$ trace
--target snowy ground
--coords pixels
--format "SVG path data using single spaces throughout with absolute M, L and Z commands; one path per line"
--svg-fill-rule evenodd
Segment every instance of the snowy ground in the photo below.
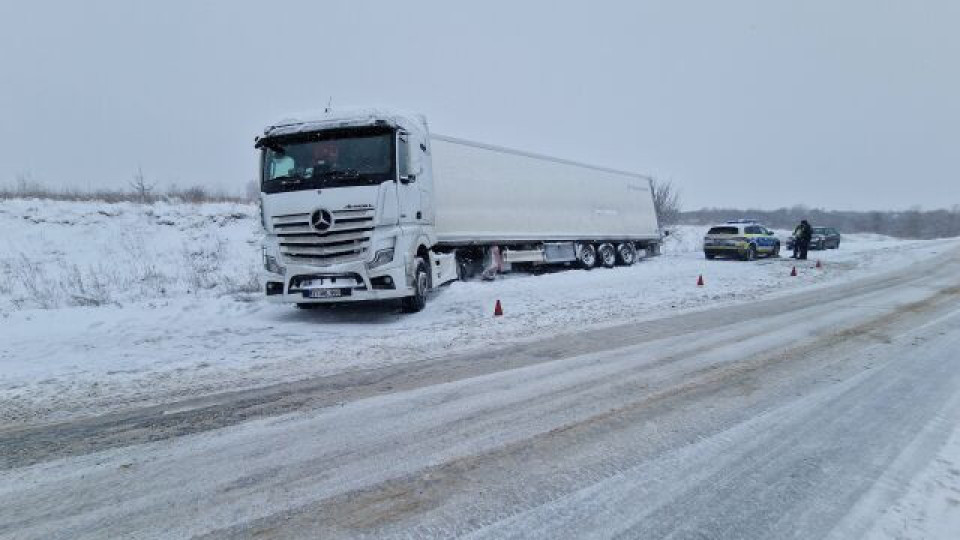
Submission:
M 956 538 L 960 532 L 960 426 L 954 417 L 949 423 L 953 424 L 953 433 L 941 450 L 922 472 L 911 481 L 907 490 L 894 504 L 887 509 L 866 536 L 871 540 L 904 540 L 949 539 Z
M 891 274 L 799 290 L 786 296 L 670 316 L 660 320 L 578 332 L 482 354 L 454 356 L 283 386 L 281 396 L 260 390 L 220 396 L 213 406 L 170 405 L 63 423 L 0 431 L 0 537 L 33 538 L 451 538 L 862 538 L 892 502 L 911 523 L 911 537 L 952 539 L 949 501 L 932 492 L 941 507 L 926 507 L 926 486 L 944 483 L 952 465 L 935 459 L 953 453 L 947 443 L 960 412 L 960 253 L 957 249 Z M 912 479 L 923 497 L 896 502 Z
M 957 241 L 901 241 L 875 236 L 847 235 L 839 251 L 815 252 L 796 278 L 790 277 L 791 259 L 750 262 L 706 261 L 699 250 L 703 228 L 679 227 L 668 240 L 666 254 L 628 268 L 589 271 L 573 270 L 538 276 L 511 275 L 494 282 L 455 283 L 435 293 L 424 312 L 405 316 L 387 306 L 357 306 L 304 312 L 288 307 L 267 304 L 255 289 L 254 274 L 259 265 L 258 218 L 255 207 L 238 205 L 117 205 L 39 201 L 1 201 L 0 206 L 0 320 L 0 426 L 73 417 L 212 392 L 251 387 L 364 367 L 375 367 L 568 332 L 587 327 L 656 318 L 670 312 L 741 302 L 898 268 L 936 254 Z M 507 316 L 495 320 L 491 313 L 496 300 L 501 299 Z M 824 269 L 813 269 L 814 259 L 823 259 Z M 707 281 L 704 287 L 694 285 L 699 274 Z

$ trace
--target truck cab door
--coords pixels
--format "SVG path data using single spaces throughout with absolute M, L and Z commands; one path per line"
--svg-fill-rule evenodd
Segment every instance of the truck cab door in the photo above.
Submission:
M 420 171 L 413 165 L 419 161 L 411 158 L 411 135 L 400 131 L 397 136 L 398 190 L 398 194 L 400 217 L 400 224 L 411 224 L 419 222 L 423 217 L 421 204 Z
M 411 141 L 410 148 L 412 161 L 414 164 L 414 168 L 419 170 L 417 183 L 420 191 L 420 202 L 422 215 L 420 219 L 420 223 L 426 225 L 430 225 L 434 224 L 435 214 L 433 206 L 433 184 L 432 163 L 429 154 L 429 150 L 427 145 L 427 141 Z

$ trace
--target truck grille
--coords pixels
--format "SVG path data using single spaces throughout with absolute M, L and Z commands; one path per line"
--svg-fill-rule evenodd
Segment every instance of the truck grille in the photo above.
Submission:
M 310 224 L 311 213 L 281 215 L 273 217 L 274 231 L 278 238 L 281 254 L 286 261 L 323 265 L 327 265 L 362 260 L 370 249 L 370 237 L 374 227 L 374 210 L 369 209 L 361 210 L 332 210 L 334 221 L 329 230 L 321 233 L 312 228 Z

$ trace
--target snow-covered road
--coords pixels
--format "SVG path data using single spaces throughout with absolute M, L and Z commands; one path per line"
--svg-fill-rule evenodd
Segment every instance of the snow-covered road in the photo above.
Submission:
M 946 447 L 960 416 L 960 251 L 944 244 L 889 273 L 848 276 L 845 280 L 766 294 L 766 299 L 624 321 L 613 317 L 613 325 L 554 333 L 485 351 L 447 352 L 442 361 L 432 355 L 315 376 L 308 381 L 75 420 L 58 425 L 30 425 L 0 430 L 4 459 L 0 476 L 0 536 L 39 538 L 239 536 L 274 537 L 556 537 L 848 538 L 866 535 L 881 516 Z M 931 536 L 921 522 L 918 537 Z M 483 323 L 495 335 L 497 322 Z

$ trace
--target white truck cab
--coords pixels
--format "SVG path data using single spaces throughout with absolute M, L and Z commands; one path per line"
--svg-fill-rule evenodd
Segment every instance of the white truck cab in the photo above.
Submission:
M 424 159 L 430 143 L 424 118 L 376 110 L 326 113 L 320 117 L 284 121 L 266 129 L 255 145 L 261 149 L 261 205 L 265 235 L 265 293 L 274 300 L 299 304 L 403 298 L 406 310 L 421 310 L 430 287 L 457 277 L 452 255 L 430 254 L 436 242 L 431 202 L 433 186 L 430 160 Z

